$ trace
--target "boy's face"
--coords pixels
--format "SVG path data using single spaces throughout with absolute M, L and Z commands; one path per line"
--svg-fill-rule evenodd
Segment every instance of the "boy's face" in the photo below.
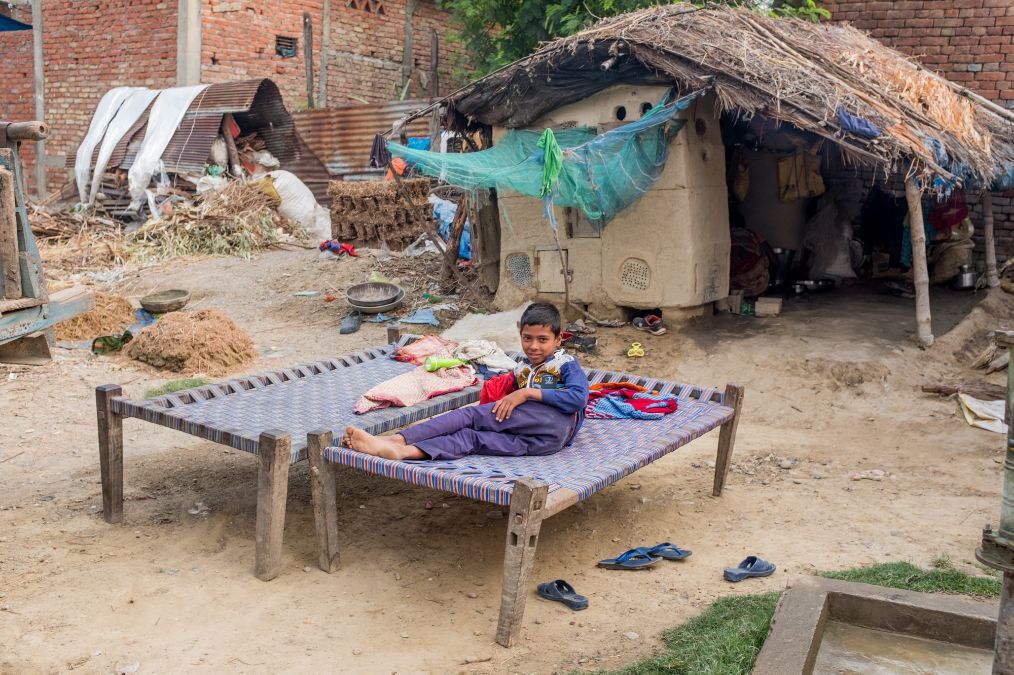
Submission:
M 526 325 L 521 327 L 521 340 L 524 353 L 532 363 L 538 365 L 550 357 L 560 348 L 562 341 L 560 336 L 554 334 L 550 326 L 536 325 Z

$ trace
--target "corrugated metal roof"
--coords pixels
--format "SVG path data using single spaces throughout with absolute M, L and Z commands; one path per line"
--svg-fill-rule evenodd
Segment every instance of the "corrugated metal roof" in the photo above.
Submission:
M 211 84 L 191 105 L 162 155 L 166 168 L 171 171 L 201 173 L 207 163 L 213 142 L 219 134 L 224 113 L 232 113 L 243 133 L 255 133 L 265 141 L 267 148 L 280 162 L 280 168 L 296 175 L 310 188 L 319 202 L 328 205 L 327 186 L 330 176 L 322 161 L 311 151 L 300 137 L 275 83 L 268 79 Z M 118 143 L 107 168 L 130 169 L 146 131 L 149 111 L 145 112 Z
M 369 158 L 375 134 L 386 132 L 404 117 L 426 105 L 427 101 L 407 100 L 382 104 L 352 105 L 333 108 L 300 111 L 292 114 L 300 136 L 314 153 L 325 163 L 330 174 L 345 179 L 374 178 L 383 171 L 369 168 Z M 405 133 L 410 136 L 428 136 L 428 119 L 420 118 L 408 123 Z

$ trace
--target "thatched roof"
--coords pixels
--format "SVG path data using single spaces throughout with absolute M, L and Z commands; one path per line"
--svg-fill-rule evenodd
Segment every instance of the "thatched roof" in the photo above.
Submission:
M 574 36 L 554 41 L 532 55 L 475 82 L 449 97 L 452 113 L 460 121 L 523 128 L 552 110 L 618 83 L 674 83 L 683 90 L 712 86 L 722 111 L 747 118 L 760 115 L 830 139 L 855 160 L 906 171 L 909 159 L 923 176 L 939 178 L 935 184 L 998 185 L 1006 172 L 1014 171 L 1014 114 L 939 76 L 850 26 L 818 24 L 791 19 L 771 19 L 747 10 L 674 4 L 650 8 L 605 20 Z M 875 125 L 881 131 L 876 137 L 843 129 L 842 112 Z

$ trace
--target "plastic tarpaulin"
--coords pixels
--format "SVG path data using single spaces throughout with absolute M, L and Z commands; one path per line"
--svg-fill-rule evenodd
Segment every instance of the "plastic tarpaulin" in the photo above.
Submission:
M 100 101 L 92 117 L 88 130 L 84 139 L 77 149 L 75 163 L 75 177 L 78 188 L 80 202 L 85 203 L 88 198 L 89 177 L 91 166 L 91 160 L 95 149 L 102 140 L 110 123 L 114 119 L 122 104 L 137 88 L 127 87 L 116 87 L 105 94 Z
M 1005 435 L 1008 433 L 1008 428 L 1004 421 L 1006 402 L 1001 400 L 991 401 L 980 400 L 963 393 L 958 393 L 958 399 L 964 418 L 969 425 Z
M 145 135 L 134 161 L 128 172 L 129 189 L 131 197 L 131 210 L 139 208 L 145 198 L 145 192 L 168 144 L 177 130 L 185 114 L 195 99 L 207 89 L 208 85 L 173 88 L 157 92 L 158 96 L 150 111 Z
M 547 204 L 547 215 L 552 223 L 552 205 L 580 208 L 590 220 L 605 224 L 652 187 L 661 173 L 668 158 L 669 143 L 684 125 L 676 116 L 702 94 L 702 89 L 668 103 L 660 103 L 638 120 L 600 134 L 593 128 L 559 129 L 553 135 L 562 155 L 562 166 L 553 166 L 557 157 L 554 145 L 545 140 L 540 147 L 542 132 L 530 130 L 511 130 L 492 148 L 480 152 L 443 154 L 410 149 L 395 143 L 388 143 L 389 153 L 413 163 L 420 172 L 471 191 L 491 188 L 512 190 L 525 195 L 544 198 Z M 544 148 L 550 148 L 550 171 L 546 171 L 546 152 Z M 546 195 L 543 181 L 548 178 L 554 183 Z
M 108 125 L 97 156 L 87 203 L 93 204 L 101 184 L 101 178 L 104 173 L 115 147 L 120 140 L 141 116 L 155 98 L 158 92 L 147 89 L 134 89 L 123 102 L 115 115 Z

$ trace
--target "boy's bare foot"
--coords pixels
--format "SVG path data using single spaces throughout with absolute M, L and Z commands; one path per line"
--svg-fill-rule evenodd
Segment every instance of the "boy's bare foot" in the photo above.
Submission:
M 342 438 L 340 446 L 344 447 L 351 448 L 352 431 L 356 428 L 351 426 L 347 426 Z
M 374 436 L 362 429 L 350 427 L 345 431 L 349 439 L 349 447 L 359 452 L 392 460 L 421 459 L 426 456 L 417 448 L 405 444 L 404 439 L 399 437 L 401 441 L 400 443 L 391 437 L 380 437 Z

